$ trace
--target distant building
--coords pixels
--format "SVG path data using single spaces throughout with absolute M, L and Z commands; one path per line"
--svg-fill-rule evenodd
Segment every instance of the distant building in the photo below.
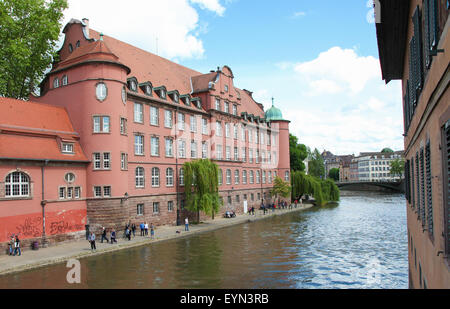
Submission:
M 358 167 L 358 175 L 353 174 L 353 179 L 357 178 L 358 181 L 369 182 L 381 182 L 398 181 L 402 179 L 404 175 L 399 176 L 390 174 L 391 166 L 391 162 L 397 159 L 402 159 L 404 152 L 402 151 L 397 151 L 395 152 L 362 152 L 358 157 L 354 158 L 353 164 L 353 168 L 355 168 L 356 162 Z M 354 174 L 356 172 L 353 170 Z

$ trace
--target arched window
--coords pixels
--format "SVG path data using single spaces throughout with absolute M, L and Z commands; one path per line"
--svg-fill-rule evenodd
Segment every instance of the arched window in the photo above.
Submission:
M 166 171 L 166 186 L 173 186 L 174 184 L 174 180 L 173 182 L 174 177 L 173 174 L 174 176 L 173 169 L 171 168 L 167 168 Z
M 159 168 L 154 167 L 153 169 L 152 167 L 152 187 L 159 187 L 160 181 L 159 183 L 160 173 Z
M 145 172 L 143 167 L 137 167 L 135 171 L 136 181 L 136 188 L 143 188 L 145 183 Z
M 179 182 L 180 186 L 184 186 L 184 169 L 182 168 L 180 168 L 179 178 Z
M 5 197 L 26 197 L 30 195 L 30 182 L 29 178 L 25 173 L 21 172 L 12 172 L 6 176 L 5 183 Z
M 222 185 L 223 181 L 223 173 L 222 169 L 219 169 L 218 178 L 218 184 L 221 185 Z
M 258 169 L 256 172 L 256 183 L 259 184 L 260 182 L 260 172 Z
M 235 170 L 235 184 L 239 184 L 240 180 L 239 170 Z
M 249 181 L 250 179 L 250 184 L 253 184 L 254 182 L 254 172 L 252 169 L 250 172 L 250 177 Z
M 242 182 L 243 184 L 247 184 L 247 172 L 245 169 L 242 173 Z
M 226 171 L 226 184 L 231 184 L 231 171 L 232 170 L 228 169 Z

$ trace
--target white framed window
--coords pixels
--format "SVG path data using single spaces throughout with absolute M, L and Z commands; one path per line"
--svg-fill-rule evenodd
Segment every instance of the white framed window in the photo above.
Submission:
M 62 85 L 67 85 L 68 83 L 68 76 L 67 75 L 63 75 L 62 80 Z
M 74 198 L 77 199 L 81 197 L 81 187 L 75 187 L 74 190 Z
M 231 160 L 231 148 L 230 146 L 226 146 L 226 160 Z
M 128 154 L 126 153 L 121 153 L 121 170 L 127 170 L 128 160 Z
M 221 110 L 220 107 L 220 99 L 216 98 L 215 101 L 215 109 L 220 111 Z
M 158 126 L 159 124 L 159 109 L 157 107 L 151 106 L 150 107 L 150 125 Z
M 251 184 L 255 183 L 254 182 L 254 172 L 252 169 L 249 174 L 250 185 Z
M 218 178 L 218 185 L 222 185 L 223 183 L 223 173 L 222 169 L 219 169 Z
M 30 182 L 29 178 L 25 173 L 21 172 L 12 172 L 6 176 L 5 183 L 5 197 L 26 197 L 30 195 Z
M 222 136 L 222 125 L 220 121 L 216 121 L 216 136 Z
M 235 123 L 235 125 L 233 125 L 233 130 L 234 132 L 233 131 L 234 135 L 234 139 L 238 139 L 238 127 Z
M 106 99 L 107 95 L 107 88 L 105 83 L 101 82 L 96 85 L 96 96 L 99 101 L 104 101 Z
M 101 153 L 93 153 L 93 164 L 94 162 L 93 167 L 95 169 L 101 169 Z
M 69 143 L 63 142 L 62 145 L 62 152 L 65 153 L 74 153 L 74 145 L 73 143 Z
M 111 186 L 104 186 L 103 189 L 103 196 L 106 197 L 110 197 L 111 195 Z
M 264 171 L 262 171 L 262 183 L 265 184 L 266 182 L 266 172 Z
M 245 162 L 246 162 L 246 148 L 244 147 L 242 147 L 241 151 L 242 157 L 242 161 Z
M 260 156 L 259 149 L 256 149 L 255 162 L 255 163 L 259 163 L 259 158 Z
M 181 113 L 178 113 L 178 129 L 180 130 L 184 130 L 185 128 L 185 114 Z
M 109 169 L 111 168 L 110 161 L 110 153 L 105 152 L 104 154 L 103 152 L 103 169 Z
M 143 104 L 139 103 L 134 103 L 134 122 L 141 123 L 143 123 L 144 119 L 143 112 Z
M 258 169 L 256 172 L 256 183 L 259 184 L 260 182 L 260 172 Z
M 127 135 L 127 119 L 122 117 L 120 119 L 120 134 L 123 135 Z
M 229 123 L 225 123 L 225 137 L 228 137 L 226 138 L 230 137 L 230 125 Z
M 93 116 L 93 133 L 109 133 L 110 131 L 110 117 L 108 116 Z
M 122 87 L 121 96 L 123 104 L 126 104 L 127 99 L 127 95 L 125 86 Z
M 208 130 L 207 128 L 208 122 L 206 118 L 202 118 L 202 134 L 206 135 L 208 134 Z
M 227 102 L 225 102 L 224 107 L 224 112 L 229 113 L 229 103 Z
M 197 158 L 197 142 L 193 140 L 191 140 L 191 158 Z
M 153 213 L 159 213 L 159 202 L 153 202 Z
M 59 199 L 66 199 L 66 187 L 59 187 Z
M 191 115 L 190 118 L 190 131 L 196 133 L 197 131 L 197 120 L 195 116 Z
M 238 147 L 234 147 L 234 160 L 237 161 L 239 160 L 239 156 Z
M 134 145 L 135 147 L 135 155 L 144 155 L 144 136 L 141 134 L 135 134 L 135 141 Z
M 252 143 L 252 131 L 249 127 L 248 132 L 248 139 L 249 143 Z
M 165 153 L 166 157 L 173 157 L 173 139 L 171 138 L 165 138 Z
M 168 201 L 168 212 L 173 212 L 173 201 Z
M 249 163 L 253 163 L 253 149 L 249 149 Z
M 171 168 L 167 168 L 166 171 L 166 186 L 173 186 L 174 184 L 174 170 Z
M 58 78 L 54 78 L 53 84 L 53 88 L 58 88 L 60 86 L 59 79 Z
M 218 160 L 222 160 L 223 156 L 223 154 L 222 145 L 216 145 L 216 157 Z
M 74 174 L 70 172 L 68 173 L 66 173 L 64 177 L 65 181 L 68 183 L 73 183 L 75 180 L 75 174 Z
M 248 171 L 244 170 L 242 172 L 242 182 L 243 184 L 247 184 L 247 172 Z
M 208 154 L 207 146 L 207 142 L 202 142 L 202 159 L 206 159 Z
M 186 141 L 181 139 L 179 140 L 178 141 L 178 157 L 181 158 L 186 158 Z
M 224 88 L 225 92 L 228 92 L 228 85 L 224 85 Z
M 159 168 L 153 167 L 152 170 L 152 187 L 159 187 L 160 183 L 160 172 Z
M 139 216 L 144 214 L 144 204 L 142 203 L 138 204 L 137 205 L 137 215 L 139 215 Z
M 239 184 L 240 180 L 239 170 L 235 170 L 235 184 Z
M 237 105 L 233 105 L 232 112 L 232 114 L 236 116 L 237 114 Z
M 226 171 L 226 184 L 231 184 L 231 171 L 232 170 L 228 169 Z
M 285 181 L 289 181 L 289 171 L 285 171 Z
M 151 155 L 154 156 L 159 156 L 159 137 L 152 136 L 151 139 Z
M 168 110 L 165 110 L 165 115 L 164 124 L 166 128 L 172 128 L 173 124 L 173 115 L 172 111 Z
M 180 168 L 179 173 L 179 184 L 180 186 L 184 186 L 184 169 L 182 168 Z
M 94 197 L 102 197 L 102 187 L 100 186 L 94 186 Z
M 136 167 L 135 172 L 135 184 L 136 188 L 144 188 L 145 182 L 145 171 L 143 167 Z
M 245 141 L 245 129 L 244 125 L 241 125 L 241 140 L 244 141 Z

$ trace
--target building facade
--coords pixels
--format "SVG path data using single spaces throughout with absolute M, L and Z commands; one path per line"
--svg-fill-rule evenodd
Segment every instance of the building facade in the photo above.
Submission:
M 376 27 L 382 74 L 385 81 L 402 80 L 402 89 L 404 118 L 405 170 L 409 256 L 409 288 L 450 288 L 450 204 L 449 200 L 450 188 L 449 178 L 450 142 L 450 35 L 449 2 L 433 0 L 388 1 L 380 1 L 380 20 Z
M 357 162 L 358 166 L 358 176 L 356 177 L 358 181 L 367 182 L 388 182 L 399 181 L 404 179 L 404 172 L 400 175 L 395 175 L 391 173 L 391 165 L 393 161 L 398 160 L 404 160 L 404 151 L 396 151 L 394 152 L 362 152 L 359 156 L 355 158 L 355 162 Z
M 241 214 L 247 208 L 272 201 L 270 194 L 275 176 L 290 182 L 289 141 L 289 121 L 282 118 L 281 111 L 274 106 L 265 112 L 262 104 L 255 102 L 250 91 L 235 87 L 233 83 L 234 76 L 232 70 L 227 66 L 203 74 L 90 29 L 88 19 L 81 21 L 73 19 L 64 27 L 65 41 L 59 53 L 59 58 L 40 85 L 40 94 L 31 96 L 30 101 L 48 104 L 66 111 L 87 160 L 80 199 L 85 202 L 86 224 L 94 231 L 102 226 L 121 228 L 128 222 L 147 222 L 155 225 L 180 224 L 186 216 L 195 216 L 185 210 L 183 165 L 186 161 L 207 158 L 219 165 L 219 193 L 223 200 L 220 216 L 229 209 Z M 3 207 L 8 210 L 7 203 L 1 202 Z

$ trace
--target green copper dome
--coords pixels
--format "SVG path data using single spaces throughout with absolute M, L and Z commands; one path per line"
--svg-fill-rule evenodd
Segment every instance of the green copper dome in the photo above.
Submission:
M 272 99 L 272 107 L 268 110 L 266 111 L 265 116 L 266 120 L 268 121 L 279 120 L 283 120 L 282 114 L 281 110 L 275 107 L 273 103 L 273 97 Z

